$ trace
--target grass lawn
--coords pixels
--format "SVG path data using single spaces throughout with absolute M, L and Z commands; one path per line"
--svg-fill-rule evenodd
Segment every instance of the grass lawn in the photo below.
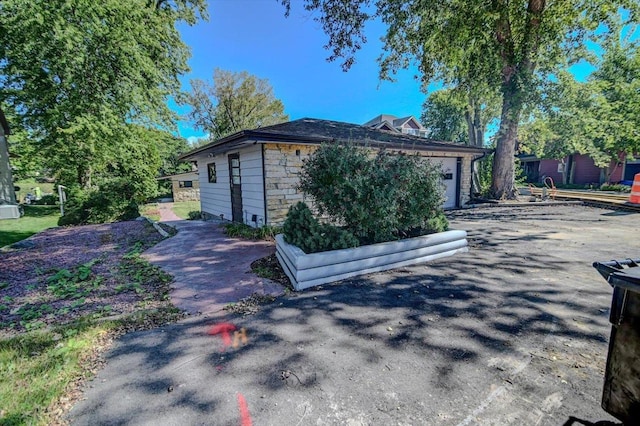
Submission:
M 40 183 L 33 179 L 26 179 L 24 180 L 14 182 L 14 185 L 20 187 L 20 190 L 16 194 L 19 202 L 23 202 L 25 196 L 29 193 L 35 194 L 31 188 L 38 187 L 41 189 L 42 194 L 55 193 L 54 183 Z
M 141 205 L 139 209 L 141 215 L 147 217 L 153 221 L 159 221 L 160 219 L 160 213 L 158 209 L 158 204 L 156 203 L 150 203 L 142 205 Z
M 45 229 L 57 226 L 57 222 L 59 217 L 59 207 L 55 206 L 37 206 L 23 205 L 25 215 L 18 219 L 8 219 L 0 220 L 0 247 L 22 240 Z
M 184 201 L 182 202 L 175 202 L 172 209 L 174 213 L 178 216 L 183 219 L 188 219 L 188 213 L 192 211 L 200 211 L 201 208 L 200 201 Z

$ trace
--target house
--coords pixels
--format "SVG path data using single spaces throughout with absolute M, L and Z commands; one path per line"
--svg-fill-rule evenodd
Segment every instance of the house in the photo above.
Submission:
M 533 155 L 526 155 L 522 154 L 518 156 L 528 182 L 535 183 L 540 183 L 547 177 L 551 177 L 556 184 L 569 183 L 581 185 L 599 185 L 603 183 L 617 183 L 621 181 L 633 181 L 633 177 L 636 173 L 640 173 L 640 161 L 626 159 L 623 154 L 618 162 L 612 161 L 607 169 L 596 166 L 592 158 L 587 155 L 579 154 L 570 155 L 561 159 L 540 159 Z
M 157 178 L 157 180 L 171 180 L 173 199 L 175 202 L 182 201 L 196 201 L 200 200 L 200 185 L 198 171 L 194 169 L 194 171 L 171 175 L 168 175 Z
M 399 118 L 395 116 L 387 114 L 382 114 L 365 123 L 363 126 L 370 127 L 377 129 L 423 137 L 428 137 L 428 130 L 416 119 L 412 116 L 410 116 Z
M 354 143 L 374 149 L 385 149 L 391 152 L 417 153 L 441 165 L 446 189 L 445 208 L 455 208 L 464 204 L 470 199 L 472 163 L 486 154 L 486 150 L 457 144 L 433 141 L 420 137 L 348 123 L 308 118 L 251 130 L 245 130 L 200 147 L 182 155 L 180 159 L 196 163 L 199 171 L 201 204 L 201 209 L 205 216 L 219 217 L 255 226 L 283 224 L 290 206 L 305 199 L 305 195 L 298 190 L 299 175 L 305 158 L 309 157 L 322 143 Z

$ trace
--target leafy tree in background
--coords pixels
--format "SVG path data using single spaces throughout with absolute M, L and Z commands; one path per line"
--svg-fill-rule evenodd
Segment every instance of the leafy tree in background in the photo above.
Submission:
M 0 96 L 21 120 L 27 133 L 33 137 L 46 163 L 55 173 L 59 183 L 87 190 L 102 186 L 111 179 L 136 180 L 133 199 L 142 199 L 159 167 L 156 139 L 150 136 L 150 129 L 172 127 L 175 115 L 167 107 L 167 98 L 177 93 L 180 87 L 179 76 L 187 71 L 188 48 L 182 41 L 176 27 L 179 22 L 193 24 L 206 16 L 206 0 L 70 0 L 48 1 L 26 0 L 3 0 L 0 4 L 0 83 L 4 89 Z
M 487 125 L 498 117 L 499 109 L 496 96 L 488 97 L 486 101 L 471 96 L 458 88 L 444 89 L 433 92 L 429 95 L 423 105 L 423 110 L 420 121 L 430 130 L 430 138 L 448 141 L 481 147 L 485 146 L 484 135 L 487 129 Z
M 272 88 L 267 79 L 260 79 L 246 72 L 233 72 L 215 68 L 213 75 L 213 85 L 200 79 L 191 80 L 191 92 L 184 97 L 183 102 L 191 106 L 192 110 L 189 115 L 194 122 L 196 127 L 210 134 L 211 139 L 217 139 L 239 131 L 272 125 L 288 121 L 289 117 L 284 112 L 284 107 L 281 101 L 275 98 Z
M 584 41 L 595 36 L 595 30 L 599 28 L 604 32 L 620 23 L 620 9 L 628 11 L 629 21 L 637 22 L 640 6 L 636 0 L 614 0 L 594 2 L 590 0 L 561 0 L 550 2 L 543 0 L 528 0 L 524 2 L 454 0 L 445 2 L 434 0 L 393 0 L 374 2 L 370 0 L 305 0 L 306 10 L 320 12 L 318 19 L 330 39 L 326 46 L 331 52 L 329 60 L 343 58 L 342 68 L 346 70 L 354 63 L 355 54 L 366 40 L 364 28 L 367 21 L 379 18 L 388 26 L 380 59 L 382 78 L 390 78 L 396 71 L 416 63 L 425 81 L 440 80 L 446 85 L 456 85 L 461 82 L 479 82 L 499 92 L 501 104 L 500 125 L 497 133 L 491 193 L 496 198 L 511 198 L 515 197 L 514 182 L 514 155 L 519 122 L 524 108 L 532 101 L 541 81 L 565 68 L 571 61 L 585 53 Z M 288 10 L 291 0 L 281 0 Z
M 596 64 L 597 70 L 583 83 L 577 81 L 568 73 L 560 73 L 556 81 L 549 82 L 545 90 L 548 96 L 544 99 L 543 107 L 533 113 L 530 118 L 523 126 L 520 138 L 523 151 L 532 153 L 542 158 L 563 159 L 577 153 L 589 155 L 597 166 L 607 170 L 606 181 L 617 166 L 622 153 L 632 156 L 640 151 L 640 114 L 637 109 L 640 104 L 640 56 L 637 44 L 622 41 L 615 35 L 607 39 L 603 46 L 603 54 Z M 564 183 L 572 183 L 574 168 L 566 168 L 563 177 Z

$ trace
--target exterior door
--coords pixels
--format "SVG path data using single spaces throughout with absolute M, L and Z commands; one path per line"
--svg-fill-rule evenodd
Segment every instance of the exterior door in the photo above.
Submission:
M 443 208 L 457 208 L 458 169 L 457 164 L 457 158 L 440 158 L 435 161 L 440 163 L 442 168 L 442 176 L 445 187 L 445 194 L 446 198 Z
M 240 164 L 239 153 L 228 155 L 229 166 L 230 182 L 231 203 L 232 211 L 232 220 L 235 222 L 243 222 L 243 214 L 241 184 Z

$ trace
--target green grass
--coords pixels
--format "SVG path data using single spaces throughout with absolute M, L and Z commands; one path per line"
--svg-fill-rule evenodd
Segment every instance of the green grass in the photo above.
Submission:
M 172 322 L 182 317 L 178 309 L 171 307 L 148 311 L 139 311 L 125 318 L 112 321 L 97 321 L 91 316 L 83 317 L 72 323 L 59 326 L 49 330 L 37 330 L 10 338 L 0 339 L 0 386 L 0 425 L 48 425 L 60 419 L 60 413 L 56 413 L 55 407 L 63 396 L 73 389 L 79 380 L 92 377 L 98 347 L 103 347 L 107 337 L 131 330 L 148 329 L 168 322 Z
M 200 201 L 184 201 L 182 202 L 175 202 L 172 209 L 175 214 L 179 217 L 183 219 L 187 219 L 189 211 L 200 211 L 201 208 Z
M 42 183 L 38 182 L 34 179 L 26 179 L 24 180 L 14 182 L 14 185 L 20 187 L 20 191 L 16 192 L 16 197 L 18 198 L 18 202 L 23 202 L 25 196 L 29 193 L 35 194 L 31 188 L 38 187 L 41 189 L 42 194 L 55 193 L 54 183 Z
M 158 204 L 156 203 L 149 203 L 140 206 L 140 214 L 156 222 L 160 220 L 160 212 L 158 209 Z
M 18 219 L 8 219 L 0 220 L 0 247 L 2 247 L 24 239 L 45 229 L 57 226 L 57 222 L 59 217 L 59 207 L 55 206 L 35 206 L 23 205 L 24 209 L 25 215 Z
M 4 379 L 0 380 L 0 399 L 2 403 L 0 414 L 0 424 L 7 425 L 38 424 L 50 424 L 50 418 L 47 410 L 65 391 L 74 381 L 86 375 L 86 367 L 82 363 L 91 353 L 93 347 L 97 346 L 100 340 L 116 324 L 107 322 L 97 325 L 93 325 L 85 321 L 56 328 L 51 331 L 36 331 L 0 341 L 0 376 Z

